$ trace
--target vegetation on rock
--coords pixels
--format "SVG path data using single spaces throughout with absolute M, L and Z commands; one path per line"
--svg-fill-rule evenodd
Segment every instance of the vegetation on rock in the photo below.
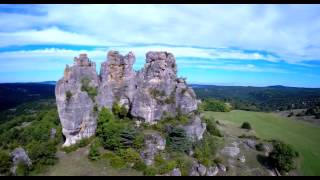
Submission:
M 92 99 L 93 102 L 94 100 L 94 99 L 97 95 L 98 94 L 97 89 L 96 87 L 93 87 L 89 85 L 90 83 L 90 79 L 86 77 L 85 77 L 81 79 L 81 85 L 82 83 L 81 90 L 82 91 L 83 91 L 87 92 L 88 96 Z

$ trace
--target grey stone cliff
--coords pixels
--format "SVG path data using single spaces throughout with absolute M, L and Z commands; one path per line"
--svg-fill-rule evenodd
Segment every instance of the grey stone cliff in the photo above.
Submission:
M 165 52 L 148 52 L 146 55 L 146 62 L 143 69 L 137 72 L 133 70 L 133 65 L 135 61 L 135 55 L 131 52 L 124 56 L 115 51 L 109 51 L 107 55 L 107 60 L 101 64 L 100 74 L 98 75 L 96 71 L 96 66 L 94 62 L 90 61 L 86 54 L 82 54 L 77 58 L 74 59 L 74 64 L 71 68 L 67 65 L 64 73 L 64 77 L 57 82 L 55 91 L 58 110 L 63 129 L 63 133 L 66 138 L 65 146 L 73 144 L 85 137 L 89 137 L 95 134 L 97 114 L 98 110 L 104 107 L 111 108 L 113 103 L 117 102 L 126 107 L 133 118 L 148 124 L 155 124 L 165 116 L 176 116 L 178 113 L 183 114 L 191 114 L 196 111 L 198 102 L 194 92 L 186 83 L 184 79 L 177 77 L 177 66 L 173 54 Z M 205 125 L 195 118 L 189 126 L 185 128 L 190 138 L 198 140 L 202 138 L 202 135 L 205 130 Z M 86 87 L 83 86 L 86 81 Z

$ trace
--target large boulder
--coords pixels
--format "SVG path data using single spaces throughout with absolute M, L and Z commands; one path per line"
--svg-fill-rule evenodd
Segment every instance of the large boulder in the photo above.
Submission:
M 62 131 L 66 139 L 64 146 L 68 146 L 75 143 L 82 138 L 89 137 L 95 134 L 97 113 L 95 110 L 96 102 L 96 97 L 97 91 L 99 84 L 99 80 L 96 71 L 96 67 L 94 62 L 90 61 L 86 54 L 82 54 L 77 58 L 76 56 L 74 59 L 74 64 L 72 67 L 66 66 L 63 78 L 58 81 L 55 88 L 56 101 L 59 115 L 62 126 Z
M 189 176 L 205 176 L 206 174 L 207 168 L 203 165 L 199 163 L 194 163 L 192 167 L 191 168 L 190 173 L 189 171 Z
M 203 137 L 203 133 L 205 132 L 206 128 L 206 124 L 202 122 L 199 116 L 194 116 L 192 119 L 191 123 L 188 124 L 183 127 L 186 132 L 187 136 L 194 142 L 202 139 Z
M 12 169 L 11 167 L 11 172 L 14 174 L 16 174 L 16 171 L 18 164 L 22 163 L 23 164 L 30 167 L 32 164 L 32 163 L 26 152 L 23 148 L 20 147 L 15 149 L 10 153 L 12 159 L 13 165 Z
M 146 165 L 151 165 L 154 163 L 154 159 L 155 155 L 164 150 L 165 150 L 166 142 L 166 140 L 158 133 L 150 133 L 145 135 L 145 148 L 143 152 L 142 150 L 141 157 L 143 158 Z

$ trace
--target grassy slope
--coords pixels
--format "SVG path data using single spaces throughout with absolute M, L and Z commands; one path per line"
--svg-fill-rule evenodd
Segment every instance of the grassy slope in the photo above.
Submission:
M 248 121 L 253 127 L 259 137 L 267 139 L 278 139 L 282 140 L 287 143 L 291 144 L 295 149 L 299 151 L 302 161 L 299 170 L 303 175 L 320 175 L 320 128 L 308 123 L 300 122 L 270 113 L 253 112 L 249 112 L 245 111 L 236 110 L 228 113 L 212 112 L 206 112 L 205 114 L 208 116 L 212 116 L 219 120 L 224 120 L 235 123 L 236 125 L 240 126 L 244 121 Z
M 53 166 L 49 167 L 47 171 L 39 175 L 50 176 L 141 176 L 141 173 L 132 169 L 125 168 L 119 169 L 115 169 L 111 167 L 109 163 L 103 160 L 94 161 L 90 161 L 87 157 L 89 151 L 88 147 L 84 147 L 77 150 L 68 154 L 61 151 L 58 152 L 57 155 L 59 158 L 59 162 Z

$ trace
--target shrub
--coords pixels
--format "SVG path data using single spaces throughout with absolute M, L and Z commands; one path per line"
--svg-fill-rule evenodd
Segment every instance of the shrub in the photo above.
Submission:
M 257 149 L 255 150 L 261 151 L 265 151 L 265 148 L 263 144 L 261 143 L 257 144 L 256 144 L 255 148 Z
M 189 175 L 189 171 L 191 168 L 193 164 L 193 160 L 185 154 L 180 154 L 182 155 L 175 155 L 176 165 L 177 163 L 177 168 L 179 168 L 181 172 L 182 177 L 183 176 L 187 176 Z
M 177 166 L 176 161 L 172 160 L 168 161 L 164 161 L 166 162 L 161 165 L 162 166 L 157 167 L 160 169 L 158 171 L 160 175 L 161 174 L 169 173 L 171 171 Z
M 127 108 L 123 105 L 121 106 L 118 102 L 114 102 L 116 103 L 113 103 L 112 107 L 112 111 L 114 115 L 115 115 L 119 118 L 122 119 L 126 117 L 127 117 L 128 113 L 128 112 Z
M 223 136 L 220 131 L 217 127 L 215 121 L 214 123 L 214 119 L 204 118 L 204 122 L 206 123 L 206 129 L 210 134 L 214 136 L 223 137 Z
M 173 127 L 173 129 L 169 133 L 167 137 L 168 148 L 173 151 L 184 152 L 188 152 L 191 148 L 192 143 L 191 142 L 187 136 L 187 135 L 184 129 L 179 127 Z
M 78 147 L 81 147 L 79 148 L 87 146 L 90 142 L 91 142 L 92 138 L 84 138 L 80 140 L 78 144 Z
M 10 156 L 8 152 L 4 151 L 0 151 L 0 174 L 2 174 L 7 175 L 10 171 L 10 169 L 12 165 L 12 161 Z
M 103 147 L 107 149 L 114 150 L 118 150 L 123 148 L 127 148 L 131 147 L 140 148 L 143 146 L 144 137 L 141 132 L 137 130 L 134 126 L 132 122 L 129 122 L 121 120 L 115 120 L 113 114 L 108 110 L 104 108 L 103 108 L 99 114 L 97 131 L 97 135 L 101 140 Z
M 74 145 L 67 146 L 62 148 L 62 149 L 65 153 L 69 153 L 77 150 L 78 149 L 78 145 L 76 144 L 72 144 Z
M 27 176 L 29 173 L 29 169 L 28 165 L 24 164 L 26 163 L 20 162 L 17 164 L 17 167 L 15 173 L 17 176 Z
M 195 145 L 194 156 L 197 160 L 206 166 L 211 166 L 214 162 L 218 144 L 217 143 L 217 138 L 213 136 L 206 134 L 202 140 L 200 141 Z
M 244 122 L 241 126 L 242 129 L 246 129 L 251 130 L 252 128 L 249 122 Z
M 90 148 L 88 156 L 89 159 L 94 161 L 99 159 L 100 157 L 100 153 L 98 149 L 98 144 L 97 142 L 93 142 L 90 146 Z
M 290 112 L 287 117 L 290 117 L 294 115 L 294 113 L 292 112 Z
M 138 161 L 137 164 L 136 162 L 132 168 L 138 171 L 143 171 L 141 172 L 145 171 L 146 167 L 147 168 L 146 164 L 142 161 Z
M 201 109 L 205 110 L 203 111 L 207 111 L 224 112 L 229 112 L 230 110 L 228 106 L 223 102 L 217 100 L 207 99 L 208 100 L 204 100 L 201 105 Z
M 110 160 L 110 165 L 114 168 L 121 168 L 125 166 L 125 162 L 121 157 L 114 154 L 109 160 Z
M 142 160 L 138 152 L 137 152 L 133 149 L 131 148 L 127 148 L 129 149 L 121 149 L 119 152 L 119 156 L 127 163 L 131 163 L 135 164 L 141 162 L 142 162 Z
M 157 172 L 157 170 L 153 167 L 147 166 L 143 172 L 143 175 L 146 176 L 155 176 Z
M 284 172 L 282 171 L 288 172 L 293 169 L 295 169 L 294 159 L 298 157 L 299 155 L 300 154 L 291 147 L 291 146 L 280 141 L 275 141 L 273 144 L 273 150 L 270 154 L 270 156 L 269 156 L 274 167 L 275 167 L 282 172 Z
M 81 81 L 82 86 L 81 87 L 81 91 L 86 91 L 88 95 L 92 100 L 93 102 L 94 100 L 94 99 L 97 95 L 97 89 L 96 87 L 92 87 L 88 84 L 90 84 L 90 79 L 86 77 L 84 78 L 82 78 Z
M 222 159 L 220 157 L 217 157 L 212 161 L 217 165 L 222 163 Z
M 70 92 L 69 89 L 66 93 L 66 100 L 69 101 L 72 96 L 71 90 Z
M 149 88 L 149 93 L 151 96 L 152 97 L 155 99 L 159 99 L 157 98 L 162 97 L 166 95 L 164 91 L 160 91 L 156 89 L 151 88 L 150 90 Z

